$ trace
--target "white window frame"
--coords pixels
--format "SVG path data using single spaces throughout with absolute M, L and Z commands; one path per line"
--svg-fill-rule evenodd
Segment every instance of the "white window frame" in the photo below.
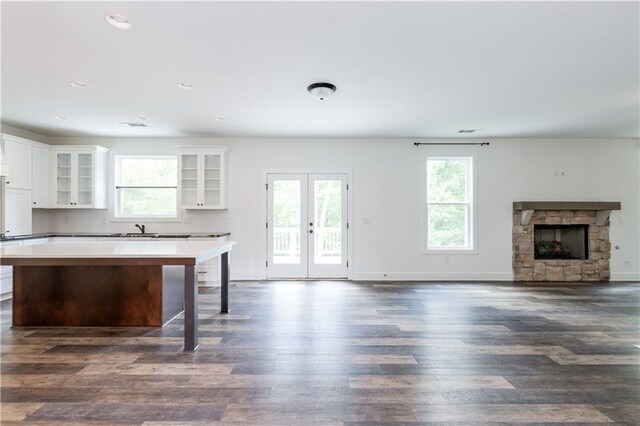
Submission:
M 176 167 L 178 172 L 179 164 L 177 155 L 114 155 L 113 193 L 113 207 L 111 221 L 114 222 L 162 222 L 166 223 L 181 222 L 182 218 L 181 216 L 182 212 L 180 200 L 180 189 L 177 177 L 175 186 L 176 194 L 176 216 L 118 216 L 120 204 L 118 199 L 119 195 L 118 188 L 123 186 L 119 184 L 121 161 L 127 159 L 172 159 L 176 161 Z
M 421 241 L 423 254 L 477 254 L 476 211 L 476 194 L 477 176 L 476 159 L 475 155 L 468 153 L 462 153 L 454 155 L 449 154 L 439 155 L 431 155 L 421 156 L 421 160 L 423 165 L 423 170 L 421 183 L 422 191 L 422 236 Z M 434 160 L 439 161 L 455 160 L 458 161 L 463 160 L 467 162 L 466 190 L 467 192 L 466 202 L 428 202 L 428 186 L 427 163 Z M 458 247 L 429 247 L 428 240 L 428 213 L 430 205 L 467 205 L 467 219 L 465 224 L 467 245 Z

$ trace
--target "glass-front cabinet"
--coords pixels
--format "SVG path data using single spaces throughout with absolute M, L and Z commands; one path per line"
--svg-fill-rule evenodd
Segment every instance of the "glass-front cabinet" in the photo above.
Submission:
M 224 147 L 217 148 L 180 148 L 180 180 L 181 207 L 188 209 L 227 209 L 227 162 L 228 150 Z
M 108 149 L 96 146 L 86 147 L 58 146 L 53 148 L 55 165 L 55 192 L 54 197 L 56 208 L 106 208 L 106 169 Z

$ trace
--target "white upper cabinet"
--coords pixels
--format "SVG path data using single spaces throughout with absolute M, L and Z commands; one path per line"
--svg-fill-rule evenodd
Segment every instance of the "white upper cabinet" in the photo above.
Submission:
M 33 208 L 51 208 L 51 151 L 49 146 L 40 144 L 34 144 L 32 148 L 32 204 Z
M 181 206 L 186 209 L 227 209 L 227 178 L 228 150 L 225 146 L 215 148 L 179 148 L 180 165 L 179 172 L 179 179 L 181 199 Z
M 10 164 L 10 174 L 6 179 L 6 188 L 11 189 L 15 189 L 32 190 L 32 145 L 31 141 L 10 135 L 2 134 L 2 140 L 4 155 L 4 161 Z
M 106 208 L 107 165 L 108 157 L 108 149 L 97 146 L 52 146 L 53 169 L 55 178 L 53 196 L 53 207 L 62 208 L 89 208 L 102 209 Z
M 27 235 L 32 233 L 32 204 L 31 191 L 22 189 L 8 189 L 5 190 L 5 229 L 1 232 L 8 236 Z

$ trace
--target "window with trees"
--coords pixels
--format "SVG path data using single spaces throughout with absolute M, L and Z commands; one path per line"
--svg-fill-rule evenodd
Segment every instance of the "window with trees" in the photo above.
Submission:
M 473 234 L 472 230 L 473 224 L 473 205 L 472 200 L 473 180 L 472 175 L 473 161 L 472 157 L 428 157 L 426 161 L 426 250 L 430 251 L 451 250 L 474 250 Z
M 177 157 L 171 156 L 116 156 L 115 189 L 115 217 L 138 219 L 144 218 L 153 219 L 174 219 L 178 218 L 177 181 Z

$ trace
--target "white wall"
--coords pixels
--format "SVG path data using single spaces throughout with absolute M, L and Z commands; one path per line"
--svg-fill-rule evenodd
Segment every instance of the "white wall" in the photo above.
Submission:
M 422 162 L 428 152 L 442 152 L 442 148 L 414 147 L 411 140 L 319 139 L 121 139 L 99 138 L 50 138 L 54 144 L 97 144 L 112 148 L 112 154 L 171 153 L 176 145 L 228 145 L 231 149 L 230 166 L 229 211 L 194 211 L 185 213 L 183 223 L 149 224 L 149 231 L 230 231 L 237 244 L 233 254 L 232 279 L 263 279 L 266 275 L 266 251 L 264 170 L 350 170 L 352 174 L 353 257 L 350 264 L 351 278 L 361 280 L 447 280 L 511 280 L 511 218 L 513 201 L 531 200 L 622 201 L 622 211 L 611 214 L 611 242 L 621 248 L 612 252 L 612 280 L 640 280 L 640 181 L 640 142 L 636 139 L 547 139 L 517 140 L 493 139 L 489 147 L 451 147 L 446 149 L 465 155 L 475 153 L 477 158 L 478 232 L 477 255 L 421 255 L 421 218 Z M 133 224 L 109 223 L 107 211 L 56 210 L 35 215 L 35 229 L 48 228 L 52 231 L 133 231 Z M 363 217 L 372 218 L 371 224 L 362 224 Z M 556 177 L 556 171 L 565 171 L 564 177 Z

